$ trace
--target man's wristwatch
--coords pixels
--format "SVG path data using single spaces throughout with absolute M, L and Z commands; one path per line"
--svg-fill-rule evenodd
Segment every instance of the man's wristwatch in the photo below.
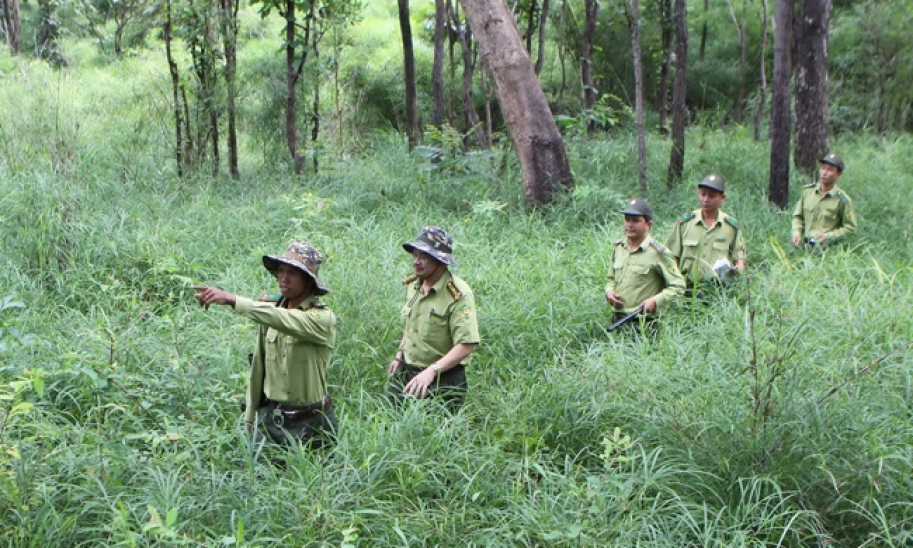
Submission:
M 441 367 L 438 362 L 434 362 L 428 367 L 434 371 L 436 375 L 441 373 Z

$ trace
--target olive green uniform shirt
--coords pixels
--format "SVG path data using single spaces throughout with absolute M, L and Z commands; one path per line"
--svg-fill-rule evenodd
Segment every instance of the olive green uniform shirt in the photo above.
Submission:
M 611 265 L 609 269 L 606 291 L 613 291 L 625 301 L 625 307 L 622 312 L 631 313 L 646 299 L 653 298 L 656 303 L 657 312 L 680 296 L 685 291 L 685 283 L 674 261 L 672 253 L 662 244 L 648 235 L 637 248 L 631 249 L 625 239 L 618 240 L 614 243 Z
M 716 222 L 709 227 L 703 223 L 700 209 L 681 217 L 667 240 L 666 245 L 670 251 L 679 261 L 679 269 L 687 283 L 715 280 L 719 276 L 711 269 L 717 261 L 723 258 L 728 259 L 733 266 L 740 260 L 747 260 L 746 246 L 740 228 L 740 224 L 733 217 L 722 211 L 718 211 Z
M 458 344 L 478 344 L 480 341 L 474 297 L 471 288 L 461 279 L 455 276 L 448 270 L 441 277 L 430 289 L 426 295 L 421 292 L 421 281 L 412 274 L 403 279 L 406 286 L 406 297 L 401 313 L 404 328 L 405 342 L 403 349 L 405 362 L 418 367 L 426 367 L 437 361 Z M 471 356 L 464 359 L 462 363 L 467 366 L 471 360 Z
M 256 349 L 254 353 L 246 397 L 245 421 L 254 423 L 262 395 L 273 401 L 298 406 L 305 406 L 320 402 L 328 394 L 327 383 L 327 369 L 335 343 L 336 333 L 336 315 L 320 302 L 318 296 L 311 296 L 293 310 L 282 307 L 283 303 L 261 302 L 238 296 L 236 302 L 234 312 L 249 318 L 260 324 Z
M 804 188 L 799 200 L 794 209 L 792 221 L 792 235 L 806 239 L 815 238 L 818 234 L 825 233 L 827 244 L 833 243 L 851 236 L 857 229 L 857 217 L 853 203 L 849 196 L 835 184 L 829 192 L 822 194 L 820 184 L 818 183 Z

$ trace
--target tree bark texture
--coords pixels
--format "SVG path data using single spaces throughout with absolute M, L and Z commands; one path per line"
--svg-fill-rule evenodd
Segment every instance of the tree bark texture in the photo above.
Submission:
M 759 99 L 757 109 L 755 113 L 754 130 L 754 137 L 756 141 L 760 141 L 761 137 L 761 122 L 765 106 L 767 91 L 766 56 L 767 40 L 768 36 L 768 4 L 767 0 L 762 0 L 762 19 L 761 36 L 762 40 L 761 44 L 759 70 L 760 76 Z
M 445 54 L 444 45 L 445 38 L 448 31 L 447 8 L 445 0 L 435 0 L 434 54 L 432 72 L 432 91 L 433 105 L 432 122 L 434 126 L 439 128 L 444 124 L 445 102 L 445 94 L 444 75 L 443 71 Z
M 790 154 L 790 79 L 792 70 L 791 63 L 791 37 L 793 6 L 792 0 L 776 0 L 775 10 L 774 63 L 771 110 L 771 147 L 769 193 L 769 200 L 781 210 L 787 207 L 789 186 Z
M 226 111 L 228 128 L 226 139 L 229 173 L 233 179 L 241 179 L 238 165 L 238 150 L 236 120 L 236 110 L 237 88 L 236 82 L 237 68 L 237 44 L 239 0 L 220 0 L 220 6 L 221 30 L 225 63 L 226 103 Z
M 673 18 L 676 33 L 675 48 L 675 78 L 673 86 L 672 114 L 673 118 L 672 129 L 672 145 L 670 155 L 667 184 L 671 187 L 682 179 L 685 153 L 685 130 L 687 114 L 686 97 L 686 84 L 687 50 L 688 40 L 686 10 L 686 0 L 675 0 Z
M 639 175 L 641 193 L 645 194 L 648 186 L 644 124 L 644 102 L 643 69 L 641 54 L 640 37 L 639 29 L 640 25 L 639 5 L 638 0 L 631 0 L 631 15 L 629 22 L 631 36 L 633 56 L 635 88 L 635 123 L 637 134 L 637 140 Z
M 816 171 L 818 160 L 828 152 L 828 65 L 828 29 L 831 10 L 831 0 L 805 0 L 803 12 L 796 25 L 797 59 L 795 108 L 796 112 L 796 128 L 795 165 L 800 171 L 811 174 Z
M 598 92 L 595 87 L 593 72 L 593 58 L 592 54 L 599 6 L 598 0 L 585 0 L 585 22 L 581 40 L 581 79 L 583 88 L 584 100 L 584 105 L 587 110 L 592 109 L 598 99 Z
M 18 55 L 21 45 L 21 15 L 20 11 L 19 0 L 0 0 L 2 4 L 2 30 L 6 43 L 10 48 L 12 55 Z
M 404 66 L 405 100 L 407 135 L 410 150 L 418 144 L 420 137 L 420 125 L 418 113 L 415 66 L 413 43 L 409 10 L 409 0 L 398 0 L 399 23 L 402 37 Z
M 518 155 L 527 200 L 534 204 L 549 203 L 555 193 L 572 187 L 573 179 L 563 141 L 519 34 L 504 0 L 461 0 L 467 19 L 476 37 L 483 65 L 490 70 L 499 102 Z
M 296 5 L 294 0 L 286 0 L 285 9 L 282 15 L 286 22 L 285 28 L 286 88 L 285 132 L 288 150 L 293 161 L 294 171 L 297 175 L 305 172 L 305 158 L 300 153 L 296 119 L 297 110 L 296 84 L 305 61 L 304 55 L 296 68 L 296 50 L 295 46 L 296 34 Z M 309 42 L 309 26 L 308 33 L 304 40 L 305 45 Z

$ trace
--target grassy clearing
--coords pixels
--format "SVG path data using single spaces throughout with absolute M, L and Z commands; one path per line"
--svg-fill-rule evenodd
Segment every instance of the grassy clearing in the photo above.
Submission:
M 605 336 L 609 315 L 602 296 L 608 245 L 620 235 L 619 201 L 636 193 L 636 166 L 631 137 L 567 141 L 579 189 L 555 207 L 531 212 L 524 208 L 511 152 L 457 159 L 441 174 L 392 135 L 364 139 L 362 155 L 324 163 L 322 174 L 296 180 L 248 156 L 245 181 L 171 179 L 163 133 L 116 123 L 99 112 L 134 95 L 119 87 L 93 101 L 78 99 L 52 114 L 54 83 L 79 98 L 86 76 L 46 73 L 36 64 L 21 84 L 0 87 L 0 105 L 6 110 L 25 92 L 30 118 L 2 119 L 4 154 L 0 166 L 0 300 L 0 357 L 0 537 L 9 546 L 285 545 L 368 546 L 902 546 L 910 543 L 913 396 L 910 370 L 911 246 L 908 236 L 913 189 L 911 139 L 845 139 L 834 144 L 850 163 L 842 181 L 860 209 L 861 232 L 850 246 L 810 256 L 787 249 L 789 213 L 772 212 L 765 201 L 767 152 L 744 132 L 690 131 L 685 185 L 668 192 L 663 184 L 668 142 L 649 140 L 655 235 L 662 239 L 695 201 L 693 186 L 711 168 L 725 174 L 730 192 L 725 207 L 746 224 L 752 272 L 745 286 L 703 308 L 684 304 L 671 311 L 656 339 Z M 306 237 L 326 253 L 324 276 L 342 331 L 330 376 L 341 425 L 339 444 L 325 453 L 293 452 L 279 469 L 249 447 L 237 415 L 254 328 L 223 309 L 204 312 L 193 305 L 185 287 L 191 282 L 209 282 L 249 296 L 274 288 L 258 257 L 282 249 L 291 237 Z M 428 223 L 446 226 L 456 238 L 460 271 L 477 293 L 484 342 L 470 372 L 471 394 L 466 408 L 453 418 L 431 404 L 392 414 L 380 397 L 399 329 L 400 278 L 410 267 L 400 245 Z M 120 120 L 142 120 L 133 110 Z

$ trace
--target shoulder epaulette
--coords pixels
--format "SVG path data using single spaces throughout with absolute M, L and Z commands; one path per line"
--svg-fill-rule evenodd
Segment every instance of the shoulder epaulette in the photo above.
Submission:
M 736 229 L 740 229 L 740 223 L 734 218 L 728 215 L 725 219 L 726 223 L 727 222 Z
M 617 239 L 614 243 L 615 246 L 622 245 L 623 243 L 623 239 Z
M 689 212 L 688 214 L 684 215 L 680 218 L 680 222 L 684 223 L 689 221 L 695 218 L 696 216 L 694 212 Z
M 311 308 L 323 309 L 327 308 L 327 305 L 319 301 L 315 301 L 311 303 Z
M 804 185 L 804 188 L 812 188 L 817 187 L 818 183 L 812 183 Z
M 447 290 L 454 301 L 459 300 L 463 295 L 461 291 L 457 287 L 452 279 L 448 281 L 446 286 Z
M 405 275 L 402 280 L 402 285 L 407 285 L 413 282 L 418 279 L 417 275 L 415 273 L 411 273 L 406 275 Z
M 838 191 L 837 195 L 840 201 L 844 204 L 848 204 L 850 200 L 848 195 L 846 194 L 842 191 Z
M 671 251 L 664 245 L 656 240 L 652 240 L 649 245 L 662 254 L 671 254 Z

